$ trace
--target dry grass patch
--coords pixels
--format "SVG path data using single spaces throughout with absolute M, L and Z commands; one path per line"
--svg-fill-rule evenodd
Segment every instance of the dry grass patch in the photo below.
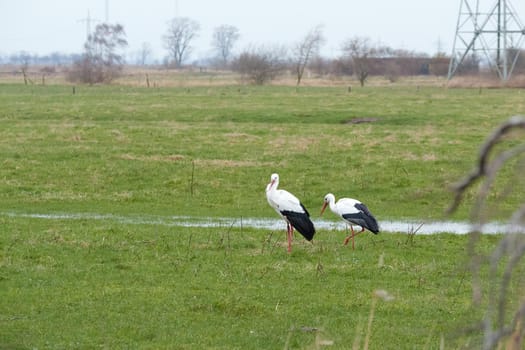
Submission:
M 402 158 L 406 160 L 417 161 L 435 161 L 439 158 L 434 154 L 430 153 L 419 155 L 417 155 L 411 152 L 405 152 L 407 153 L 403 153 Z
M 112 131 L 111 129 L 111 133 L 114 137 L 116 141 L 123 143 L 127 143 L 130 141 L 128 137 L 124 133 L 117 129 L 113 129 Z
M 230 167 L 245 167 L 268 166 L 272 165 L 272 163 L 266 162 L 262 162 L 246 160 L 220 159 L 189 159 L 183 155 L 169 155 L 165 156 L 159 155 L 144 156 L 140 156 L 129 154 L 122 154 L 119 158 L 126 160 L 148 162 L 177 162 L 186 160 L 192 162 L 196 165 L 208 167 L 215 167 L 219 168 Z
M 282 151 L 280 150 L 286 149 L 287 154 L 303 153 L 308 150 L 313 146 L 318 146 L 320 141 L 318 137 L 298 137 L 291 135 L 286 136 L 279 136 L 269 141 L 268 145 L 269 145 L 268 149 L 265 152 L 265 154 L 272 153 L 276 150 Z
M 448 81 L 447 86 L 451 88 L 517 88 L 521 88 L 525 87 L 525 75 L 516 75 L 512 77 L 509 81 L 503 81 L 493 74 L 481 74 L 478 76 L 457 76 L 452 79 Z
M 232 168 L 233 167 L 256 167 L 269 166 L 273 163 L 266 162 L 262 162 L 242 160 L 220 159 L 197 159 L 193 162 L 198 165 L 208 166 L 221 168 L 226 167 Z
M 259 136 L 250 135 L 245 133 L 237 132 L 231 132 L 233 133 L 228 133 L 224 134 L 224 137 L 227 138 L 229 144 L 243 144 L 251 142 L 255 142 L 261 139 L 260 138 Z
M 370 127 L 361 127 L 353 129 L 341 129 L 342 132 L 338 133 L 334 135 L 324 136 L 322 137 L 328 138 L 328 142 L 330 147 L 347 149 L 353 145 L 353 143 L 359 142 L 361 144 L 366 147 L 370 147 L 387 142 L 395 141 L 397 136 L 394 134 L 390 134 L 389 136 L 382 138 L 378 138 L 377 136 L 371 137 L 369 136 L 373 134 L 373 129 Z
M 411 130 L 407 132 L 403 135 L 403 139 L 408 140 L 414 143 L 421 143 L 423 142 L 427 144 L 436 145 L 443 144 L 444 142 L 441 132 L 437 131 L 436 126 L 426 125 L 421 127 L 416 130 Z
M 130 160 L 148 162 L 175 162 L 180 161 L 185 159 L 186 157 L 182 155 L 171 155 L 163 156 L 159 155 L 145 156 L 138 156 L 130 154 L 122 154 L 119 158 L 126 160 Z

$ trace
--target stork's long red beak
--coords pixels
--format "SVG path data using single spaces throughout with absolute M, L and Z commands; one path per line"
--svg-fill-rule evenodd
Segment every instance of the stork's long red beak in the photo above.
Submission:
M 328 204 L 329 203 L 325 202 L 324 203 L 321 210 L 320 215 L 321 217 L 326 208 Z

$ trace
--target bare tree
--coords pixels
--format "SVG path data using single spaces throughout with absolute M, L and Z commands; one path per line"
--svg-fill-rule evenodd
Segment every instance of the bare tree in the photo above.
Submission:
M 85 51 L 81 58 L 75 62 L 72 69 L 69 73 L 69 79 L 75 81 L 79 81 L 90 84 L 104 82 L 109 82 L 116 78 L 121 72 L 124 62 L 123 56 L 119 51 L 128 45 L 125 36 L 124 26 L 117 24 L 113 25 L 104 23 L 96 26 L 94 33 L 89 36 L 84 46 Z
M 140 50 L 139 51 L 139 63 L 144 66 L 148 60 L 152 53 L 152 49 L 151 45 L 147 42 L 143 42 Z
M 301 81 L 306 67 L 310 61 L 313 57 L 318 56 L 320 48 L 325 41 L 323 34 L 323 28 L 321 25 L 317 25 L 317 26 L 310 30 L 302 40 L 296 44 L 294 48 L 292 53 L 294 62 L 296 77 L 297 77 L 297 87 Z
M 259 47 L 257 48 L 253 48 L 243 51 L 232 64 L 233 70 L 239 72 L 243 80 L 246 80 L 255 85 L 261 85 L 275 78 L 278 74 L 284 70 L 286 58 L 286 49 L 279 47 Z
M 197 37 L 200 30 L 200 24 L 194 20 L 186 17 L 175 17 L 169 22 L 167 31 L 163 38 L 166 48 L 176 67 L 181 67 L 184 61 L 191 51 L 191 41 Z
M 221 65 L 225 67 L 228 63 L 231 57 L 233 48 L 240 36 L 239 31 L 235 26 L 227 25 L 222 25 L 215 28 L 213 35 L 212 44 L 216 51 Z
M 374 46 L 370 44 L 370 39 L 366 37 L 359 37 L 357 36 L 347 40 L 343 45 L 342 49 L 345 54 L 351 59 L 353 70 L 357 77 L 362 87 L 365 83 L 369 75 L 370 71 L 370 58 L 378 55 L 378 50 Z

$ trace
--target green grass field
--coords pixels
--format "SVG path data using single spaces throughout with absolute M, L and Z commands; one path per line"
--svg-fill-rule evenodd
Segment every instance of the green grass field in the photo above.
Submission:
M 525 114 L 525 99 L 520 89 L 447 89 L 442 87 L 388 86 L 348 90 L 342 87 L 230 86 L 161 88 L 150 89 L 122 86 L 78 86 L 73 94 L 71 85 L 29 86 L 0 84 L 0 147 L 2 155 L 0 181 L 0 348 L 14 349 L 165 348 L 199 349 L 356 348 L 384 349 L 436 349 L 443 340 L 447 348 L 476 347 L 480 335 L 466 335 L 461 331 L 482 316 L 482 309 L 471 306 L 471 282 L 466 251 L 467 237 L 447 234 L 412 237 L 405 232 L 358 236 L 355 251 L 341 245 L 344 233 L 319 229 L 312 246 L 296 236 L 293 253 L 285 253 L 285 228 L 276 231 L 223 227 L 197 228 L 115 222 L 110 215 L 134 218 L 143 216 L 240 217 L 277 217 L 266 201 L 264 189 L 272 172 L 280 173 L 282 187 L 297 195 L 317 220 L 325 193 L 357 198 L 365 202 L 380 221 L 395 219 L 440 220 L 452 199 L 449 187 L 472 169 L 481 143 L 495 127 L 512 115 Z M 514 168 L 504 168 L 496 184 L 503 190 L 488 197 L 494 209 L 489 220 L 505 220 L 523 201 L 524 178 L 512 176 Z M 471 192 L 452 219 L 467 220 L 475 195 Z M 27 215 L 98 214 L 102 219 L 76 218 L 46 219 Z M 511 285 L 509 307 L 518 302 L 525 283 L 519 280 Z M 485 236 L 478 247 L 483 253 L 492 249 L 501 236 Z M 388 302 L 373 296 L 376 290 L 386 290 L 394 299 Z M 520 143 L 520 135 L 510 135 L 500 147 Z M 355 124 L 356 119 L 372 121 Z
M 320 232 L 314 246 L 297 239 L 291 256 L 286 253 L 284 235 L 280 232 L 269 233 L 258 230 L 229 231 L 227 227 L 219 229 L 175 228 L 85 222 L 2 219 L 2 225 L 10 235 L 3 240 L 1 323 L 1 348 L 193 348 L 254 349 L 311 348 L 321 341 L 332 341 L 335 349 L 349 349 L 355 341 L 364 344 L 374 290 L 385 290 L 395 299 L 391 301 L 378 300 L 369 338 L 370 349 L 438 348 L 441 335 L 452 336 L 478 313 L 470 305 L 470 282 L 464 252 L 466 237 L 447 234 L 417 237 L 410 243 L 402 233 L 360 237 L 355 251 L 341 245 L 342 233 Z M 496 242 L 497 236 L 488 236 L 482 241 L 485 250 Z M 447 339 L 446 345 L 466 344 L 466 339 Z

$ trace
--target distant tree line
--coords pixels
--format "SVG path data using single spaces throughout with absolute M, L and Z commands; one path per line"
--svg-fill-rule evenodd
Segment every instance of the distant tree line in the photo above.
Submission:
M 370 76 L 384 76 L 393 82 L 401 76 L 430 75 L 447 76 L 450 57 L 440 51 L 433 56 L 406 50 L 399 50 L 377 43 L 373 43 L 370 38 L 357 36 L 351 37 L 341 44 L 341 56 L 328 59 L 319 54 L 326 40 L 321 25 L 315 26 L 290 47 L 266 45 L 252 45 L 239 51 L 235 49 L 240 36 L 239 28 L 224 24 L 215 28 L 210 42 L 213 52 L 208 59 L 189 63 L 193 49 L 193 41 L 199 36 L 200 24 L 191 18 L 183 17 L 175 17 L 167 23 L 167 29 L 161 39 L 167 52 L 162 64 L 166 67 L 179 69 L 189 66 L 206 66 L 238 72 L 245 82 L 253 84 L 264 84 L 285 72 L 292 73 L 295 77 L 297 86 L 301 83 L 305 74 L 321 76 L 355 76 L 363 86 Z M 103 23 L 97 25 L 84 44 L 84 53 L 69 55 L 56 52 L 45 56 L 32 55 L 26 52 L 21 52 L 5 57 L 0 56 L 0 64 L 13 64 L 22 66 L 24 71 L 30 65 L 67 66 L 69 70 L 68 79 L 91 84 L 109 82 L 118 77 L 125 62 L 124 56 L 127 45 L 126 34 L 122 25 Z M 483 66 L 483 62 L 477 57 L 473 55 L 466 58 L 457 74 L 478 74 Z M 138 64 L 145 65 L 151 56 L 152 51 L 149 43 L 143 43 L 141 49 L 135 56 Z M 514 73 L 525 74 L 525 55 L 522 54 L 516 62 Z
M 50 54 L 46 55 L 40 55 L 34 54 L 24 51 L 19 52 L 8 55 L 0 56 L 0 64 L 5 64 L 18 65 L 23 66 L 23 65 L 56 66 L 70 65 L 81 57 L 81 54 L 76 53 L 74 54 L 67 54 L 59 52 L 54 52 Z

